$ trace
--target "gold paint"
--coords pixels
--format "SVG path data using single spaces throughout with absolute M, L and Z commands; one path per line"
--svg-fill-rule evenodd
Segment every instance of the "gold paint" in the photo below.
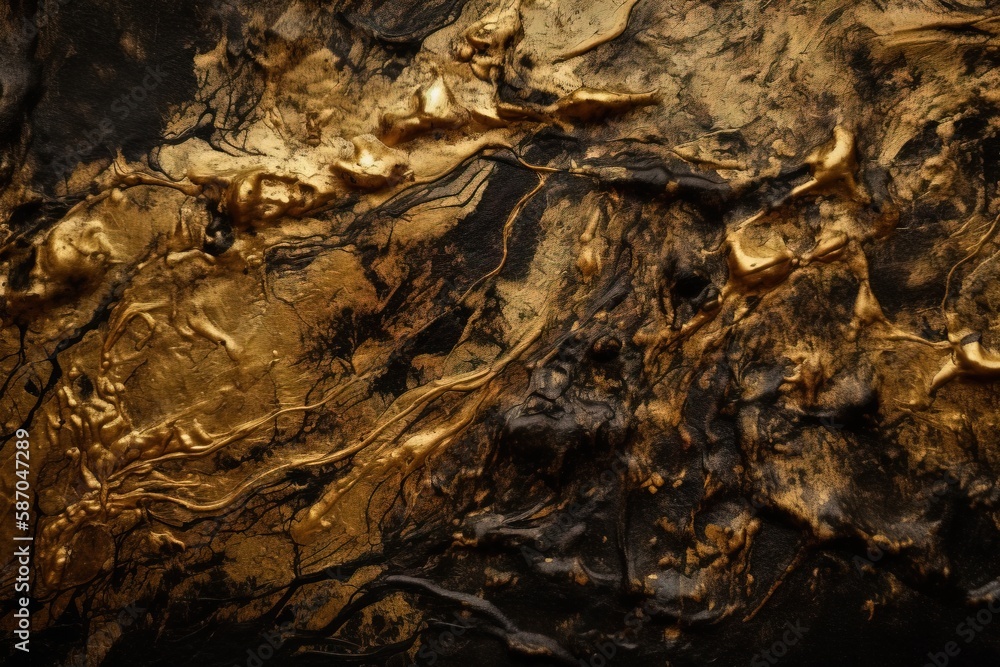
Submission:
M 596 33 L 592 37 L 581 42 L 556 58 L 554 62 L 559 62 L 580 56 L 594 49 L 599 46 L 616 38 L 622 34 L 628 26 L 630 15 L 638 0 L 622 0 L 610 14 L 606 14 L 605 29 Z
M 37 260 L 30 273 L 30 283 L 27 289 L 9 292 L 6 297 L 7 307 L 13 311 L 36 307 L 48 300 L 65 294 L 72 289 L 82 286 L 91 287 L 100 279 L 115 260 L 103 225 L 99 219 L 77 217 L 66 219 L 54 228 L 43 241 L 37 244 Z
M 563 118 L 587 121 L 597 120 L 606 115 L 614 113 L 621 113 L 637 107 L 652 105 L 659 103 L 659 93 L 655 91 L 646 93 L 629 94 L 625 93 L 618 93 L 587 88 L 580 88 L 546 108 L 546 112 Z
M 402 152 L 390 148 L 371 135 L 363 135 L 353 139 L 354 150 L 353 159 L 349 161 L 341 160 L 335 163 L 332 168 L 334 172 L 340 174 L 348 184 L 359 189 L 374 190 L 395 186 L 409 176 L 408 157 Z
M 914 91 L 892 109 L 867 110 L 844 67 L 831 54 L 826 14 L 783 12 L 776 5 L 748 8 L 748 26 L 728 26 L 707 3 L 681 17 L 669 2 L 654 7 L 635 40 L 650 52 L 599 63 L 600 47 L 624 35 L 637 2 L 593 3 L 562 16 L 559 3 L 504 1 L 479 3 L 431 37 L 395 80 L 380 74 L 354 82 L 338 54 L 308 41 L 267 43 L 255 64 L 267 75 L 260 111 L 231 155 L 196 137 L 160 146 L 161 172 L 124 158 L 81 165 L 64 187 L 88 186 L 90 194 L 38 231 L 3 228 L 3 352 L 16 359 L 23 324 L 25 366 L 3 398 L 8 431 L 35 405 L 26 381 L 41 387 L 53 354 L 64 372 L 38 406 L 33 433 L 46 474 L 37 542 L 39 589 L 52 616 L 77 590 L 111 571 L 122 539 L 142 558 L 174 567 L 206 545 L 227 557 L 226 574 L 242 584 L 261 577 L 279 587 L 292 579 L 288 555 L 301 548 L 305 572 L 380 552 L 378 520 L 401 502 L 415 504 L 436 459 L 464 446 L 486 414 L 526 388 L 528 371 L 553 361 L 555 333 L 589 333 L 596 322 L 640 349 L 643 379 L 654 388 L 632 412 L 639 431 L 676 434 L 679 448 L 701 446 L 685 409 L 691 387 L 710 388 L 702 365 L 727 364 L 732 341 L 753 346 L 759 331 L 787 372 L 774 383 L 779 407 L 798 417 L 820 411 L 851 354 L 873 367 L 881 419 L 909 420 L 932 429 L 908 444 L 913 461 L 964 460 L 970 452 L 926 434 L 966 428 L 967 402 L 988 399 L 990 390 L 960 379 L 1000 377 L 1000 354 L 991 338 L 995 323 L 950 300 L 968 292 L 974 260 L 994 249 L 995 211 L 963 191 L 961 119 L 983 100 L 997 102 L 996 77 L 963 83 L 948 59 L 978 43 L 995 47 L 997 19 L 846 8 L 847 24 L 868 26 L 873 59 L 902 58 L 929 83 L 918 84 L 902 71 L 892 85 Z M 795 554 L 777 579 L 757 579 L 748 572 L 761 519 L 740 512 L 695 529 L 661 517 L 653 571 L 635 573 L 635 589 L 652 594 L 672 573 L 685 572 L 693 581 L 678 599 L 751 620 L 802 560 Z M 823 441 L 770 441 L 757 421 L 741 415 L 740 428 L 769 478 L 748 478 L 815 543 L 844 536 L 823 512 L 853 480 Z M 903 210 L 951 201 L 962 219 L 936 221 L 949 232 L 943 303 L 918 315 L 947 338 L 934 341 L 908 307 L 882 308 L 871 273 Z M 631 177 L 627 141 L 693 171 L 717 169 L 739 197 L 754 183 L 778 182 L 788 168 L 808 167 L 807 179 L 774 186 L 784 195 L 744 214 L 693 212 L 675 176 L 654 198 L 605 183 Z M 536 176 L 537 184 L 483 225 L 499 259 L 472 275 L 469 258 L 448 245 L 486 200 L 502 160 Z M 263 534 L 225 542 L 188 525 L 202 519 L 226 521 L 289 480 L 292 473 L 313 474 L 319 498 L 296 513 L 280 507 L 261 521 Z M 715 292 L 677 321 L 657 309 L 658 253 L 675 250 L 694 263 L 716 257 Z M 447 308 L 473 311 L 452 350 L 422 353 L 409 360 L 400 389 L 376 389 L 381 371 Z M 657 451 L 640 437 L 628 480 L 648 502 L 666 502 L 697 469 L 656 470 Z M 842 316 L 821 339 L 787 301 L 801 285 L 814 286 L 816 303 L 836 281 L 852 286 Z M 228 39 L 190 63 L 204 94 L 226 94 Z M 532 158 L 531 143 L 546 124 L 582 142 L 579 155 Z M 205 228 L 216 215 L 232 223 L 236 242 L 217 257 L 202 250 Z M 898 156 L 932 122 L 942 149 L 903 165 Z M 620 309 L 599 302 L 616 271 L 627 271 L 628 299 Z M 34 195 L 26 172 L 0 198 L 5 215 Z M 539 244 L 517 277 L 510 274 L 523 224 Z M 388 216 L 380 206 L 439 186 L 447 192 Z M 582 561 L 553 558 L 575 586 L 593 584 Z M 207 104 L 172 109 L 169 128 L 190 128 Z M 633 380 L 597 377 L 587 391 L 634 391 Z M 703 506 L 732 489 L 706 472 Z M 878 195 L 863 177 L 880 168 L 889 174 L 888 194 Z M 911 261 L 936 281 L 942 258 L 920 255 Z M 321 613 L 331 619 L 351 596 L 345 584 Z M 562 178 L 595 186 L 582 197 L 561 193 Z M 552 104 L 498 94 L 513 83 Z M 397 598 L 381 608 L 409 625 L 407 605 Z M 720 46 L 731 38 L 756 45 L 737 57 Z M 34 253 L 25 281 L 13 287 L 14 266 Z M 709 221 L 719 235 L 700 240 L 687 228 Z M 518 577 L 490 571 L 488 586 L 514 586 Z M 355 321 L 377 321 L 378 335 L 359 336 Z M 904 538 L 879 536 L 895 554 L 909 547 Z M 545 200 L 538 220 L 524 220 L 527 204 Z M 360 586 L 381 571 L 368 567 L 349 582 Z M 628 270 L 614 264 L 625 245 L 633 252 Z M 79 329 L 80 341 L 57 351 L 56 343 Z M 763 388 L 763 380 L 739 376 L 739 388 Z M 291 34 L 296 12 L 289 11 L 277 33 Z M 317 341 L 330 353 L 310 366 Z M 455 264 L 426 258 L 431 246 Z M 107 316 L 84 329 L 103 302 Z M 133 35 L 122 36 L 129 52 L 139 54 Z M 649 208 L 629 219 L 636 198 Z
M 809 193 L 823 192 L 837 186 L 843 186 L 852 196 L 858 196 L 859 192 L 854 176 L 857 166 L 855 155 L 855 143 L 854 134 L 841 126 L 837 126 L 830 141 L 814 150 L 805 161 L 810 166 L 813 175 L 811 180 L 793 189 L 791 193 L 792 198 Z
M 475 76 L 485 81 L 494 81 L 499 75 L 499 70 L 503 65 L 508 51 L 520 37 L 522 33 L 522 27 L 520 10 L 521 0 L 503 0 L 495 10 L 487 14 L 464 31 L 461 40 L 455 45 L 455 58 L 461 62 L 468 62 Z
M 467 113 L 457 105 L 451 92 L 446 85 L 444 79 L 439 74 L 431 85 L 421 89 L 414 95 L 411 109 L 404 115 L 387 114 L 383 119 L 382 124 L 386 129 L 383 135 L 383 140 L 387 145 L 392 146 L 407 140 L 418 134 L 431 129 L 454 129 L 463 125 L 467 119 Z

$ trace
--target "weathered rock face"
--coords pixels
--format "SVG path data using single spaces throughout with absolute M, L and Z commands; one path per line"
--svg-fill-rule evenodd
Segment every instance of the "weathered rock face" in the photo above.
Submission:
M 1000 441 L 996 430 L 1000 393 L 1000 115 L 1000 17 L 987 1 L 433 0 L 166 2 L 57 0 L 0 6 L 0 361 L 4 518 L 14 514 L 16 429 L 30 432 L 33 664 L 72 665 L 552 665 L 811 665 L 994 664 L 1000 656 Z M 4 555 L 4 649 L 19 658 L 12 639 L 16 561 Z M 20 531 L 5 518 L 0 533 L 5 545 Z

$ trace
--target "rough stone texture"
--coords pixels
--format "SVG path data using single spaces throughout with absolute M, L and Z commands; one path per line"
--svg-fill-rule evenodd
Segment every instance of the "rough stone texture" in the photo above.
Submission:
M 16 0 L 0 7 L 0 401 L 3 439 L 0 541 L 12 544 L 16 429 L 31 432 L 34 556 L 32 664 L 45 665 L 603 665 L 831 665 L 995 664 L 1000 656 L 999 392 L 1000 57 L 1000 15 L 984 0 L 687 0 L 231 0 Z M 3 652 L 13 657 L 14 565 L 4 549 Z

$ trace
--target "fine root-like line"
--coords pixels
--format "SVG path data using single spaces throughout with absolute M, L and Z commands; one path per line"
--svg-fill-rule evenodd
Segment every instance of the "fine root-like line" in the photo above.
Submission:
M 946 277 L 944 295 L 940 306 L 942 314 L 946 316 L 946 308 L 947 302 L 951 289 L 951 280 L 956 270 L 963 264 L 976 256 L 981 250 L 992 235 L 1000 221 L 1000 214 L 993 221 L 989 228 L 980 239 L 970 252 L 953 266 Z
M 193 458 L 207 455 L 248 436 L 263 426 L 283 415 L 314 410 L 326 404 L 344 393 L 371 373 L 357 377 L 328 393 L 325 397 L 313 404 L 300 406 L 294 406 L 282 408 L 232 429 L 229 434 L 218 441 L 199 447 L 193 447 L 183 451 L 173 452 L 155 458 L 137 462 L 123 468 L 110 476 L 109 481 L 126 474 L 133 474 L 145 472 L 157 464 L 171 460 Z
M 543 175 L 537 173 L 538 184 L 529 192 L 522 196 L 506 219 L 503 229 L 502 246 L 502 256 L 496 267 L 482 276 L 467 289 L 457 301 L 455 305 L 460 304 L 484 282 L 498 275 L 505 265 L 509 254 L 509 241 L 513 228 L 514 223 L 521 212 L 534 196 L 543 189 L 547 178 Z
M 123 500 L 142 498 L 175 503 L 192 511 L 208 512 L 221 510 L 251 489 L 288 470 L 317 467 L 345 460 L 367 449 L 390 429 L 448 392 L 472 393 L 483 387 L 540 335 L 540 326 L 534 334 L 528 336 L 506 356 L 490 367 L 435 381 L 406 393 L 395 401 L 399 411 L 378 425 L 365 437 L 353 445 L 316 458 L 293 460 L 249 477 L 224 497 L 209 503 L 199 503 L 165 494 L 141 489 L 123 494 L 115 494 L 115 498 Z M 284 414 L 314 410 L 334 399 L 368 376 L 370 372 L 336 389 L 314 404 L 282 408 L 237 427 L 224 437 L 206 445 L 168 453 L 151 459 L 134 462 L 111 474 L 105 481 L 119 486 L 127 476 L 147 473 L 158 465 L 168 461 L 206 456 L 246 437 Z M 544 187 L 546 180 L 544 168 L 534 168 L 539 183 L 518 201 L 504 222 L 502 256 L 496 267 L 481 277 L 459 298 L 458 303 L 463 302 L 478 287 L 501 272 L 509 255 L 509 242 L 515 222 L 525 207 Z M 448 442 L 470 424 L 476 410 L 462 412 L 463 418 L 431 438 L 422 448 L 429 452 L 437 449 L 442 442 Z M 114 346 L 128 321 L 137 316 L 149 321 L 146 311 L 161 303 L 135 304 L 116 318 L 113 339 L 106 347 Z M 400 437 L 401 433 L 377 449 L 380 451 Z M 343 491 L 353 487 L 354 480 Z M 474 403 L 478 410 L 481 400 Z M 421 461 L 427 456 L 415 457 Z
M 432 382 L 425 386 L 416 388 L 400 397 L 397 401 L 409 401 L 404 408 L 380 424 L 359 442 L 351 446 L 317 458 L 292 460 L 247 478 L 232 491 L 223 497 L 208 503 L 199 503 L 157 492 L 136 491 L 115 496 L 119 498 L 142 498 L 173 503 L 195 512 L 211 512 L 223 509 L 252 489 L 263 484 L 266 480 L 289 470 L 311 468 L 345 460 L 370 447 L 385 431 L 448 392 L 470 393 L 482 388 L 502 371 L 509 363 L 518 358 L 537 340 L 541 333 L 543 318 L 539 318 L 538 323 L 522 340 L 503 357 L 487 368 Z M 464 411 L 461 426 L 455 430 L 444 428 L 436 442 L 432 436 L 424 445 L 430 450 L 438 448 L 432 445 L 451 439 L 468 425 L 476 413 L 474 409 L 468 414 Z M 335 396 L 331 395 L 313 405 L 285 409 L 251 422 L 257 427 L 284 412 L 315 409 Z M 397 434 L 388 442 L 395 442 L 402 434 Z M 426 459 L 426 454 L 417 458 Z

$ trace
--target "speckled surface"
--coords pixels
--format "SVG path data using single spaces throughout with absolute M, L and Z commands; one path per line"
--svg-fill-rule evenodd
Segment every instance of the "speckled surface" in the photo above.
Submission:
M 2 644 L 11 663 L 46 665 L 638 665 L 993 665 L 1000 656 L 1000 525 L 997 504 L 1000 295 L 997 291 L 1000 158 L 1000 15 L 984 1 L 449 0 L 208 2 L 56 0 L 0 6 L 0 298 L 1 541 L 31 533 L 31 655 L 15 648 L 16 562 L 4 548 Z M 18 428 L 30 434 L 31 528 L 18 533 L 14 525 Z

